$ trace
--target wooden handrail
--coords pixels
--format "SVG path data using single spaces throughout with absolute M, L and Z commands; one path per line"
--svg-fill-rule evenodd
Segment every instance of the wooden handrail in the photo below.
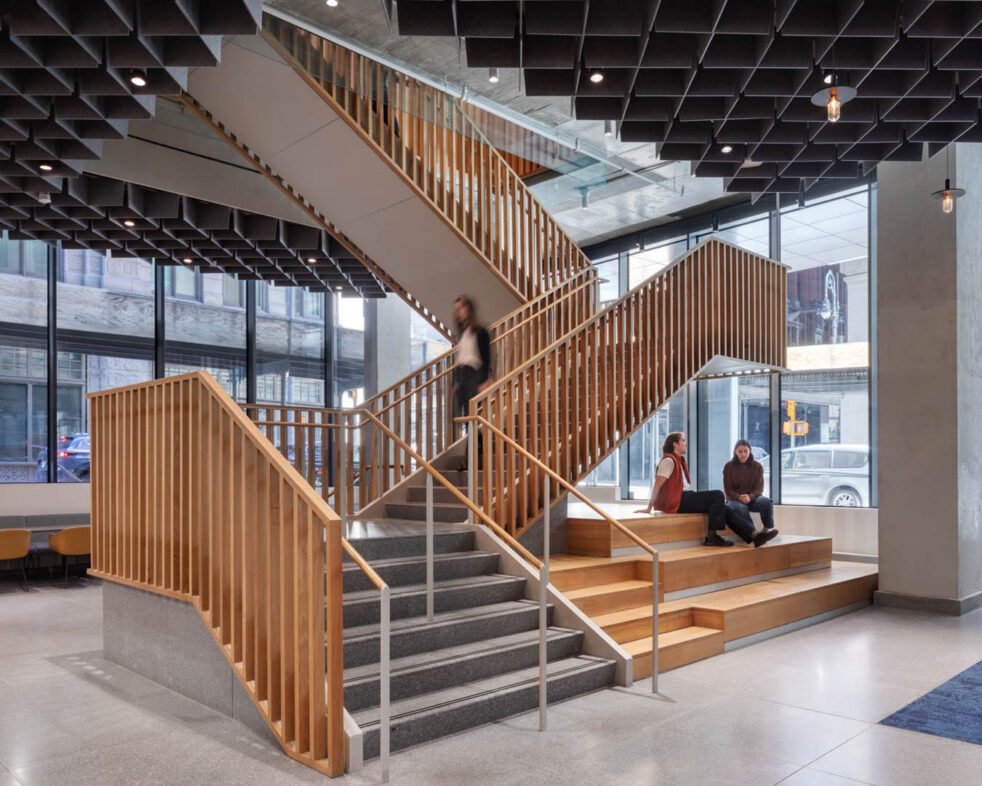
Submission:
M 267 40 L 324 100 L 383 157 L 520 300 L 530 300 L 590 266 L 589 260 L 542 206 L 502 154 L 492 146 L 462 108 L 459 99 L 368 58 L 269 15 L 264 16 L 264 34 Z
M 669 397 L 717 356 L 743 360 L 762 369 L 783 367 L 786 349 L 786 267 L 711 237 L 685 254 L 681 258 L 533 356 L 471 400 L 469 414 L 487 420 L 569 482 L 578 482 L 654 413 Z M 494 484 L 486 473 L 483 506 L 517 536 L 541 514 L 540 468 L 530 465 L 525 469 L 534 477 L 514 476 L 511 465 L 502 475 L 503 451 L 490 457 L 496 476 Z
M 285 753 L 329 775 L 340 775 L 344 768 L 341 521 L 210 375 L 197 372 L 88 395 L 92 446 L 92 575 L 192 603 Z
M 456 419 L 460 422 L 473 422 L 484 428 L 486 434 L 489 433 L 501 439 L 507 445 L 550 478 L 553 484 L 564 489 L 585 504 L 611 526 L 626 536 L 653 557 L 657 554 L 656 550 L 628 528 L 605 512 L 586 496 L 575 486 L 563 478 L 498 428 L 481 416 L 469 416 Z

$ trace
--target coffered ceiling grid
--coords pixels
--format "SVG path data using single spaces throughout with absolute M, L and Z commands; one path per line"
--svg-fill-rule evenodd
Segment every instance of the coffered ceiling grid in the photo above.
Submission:
M 386 289 L 361 263 L 323 230 L 119 181 L 84 175 L 67 181 L 64 190 L 42 197 L 51 203 L 41 203 L 26 193 L 0 193 L 0 225 L 11 239 L 35 239 L 51 243 L 60 242 L 63 248 L 86 249 L 153 260 L 163 264 L 192 266 L 206 273 L 230 273 L 241 279 L 262 280 L 278 285 L 306 287 L 314 291 L 333 291 L 370 298 L 384 297 Z
M 522 68 L 525 92 L 531 96 L 569 96 L 577 119 L 614 120 L 623 141 L 655 143 L 661 159 L 691 161 L 695 175 L 722 178 L 731 192 L 799 192 L 821 179 L 853 179 L 867 173 L 881 161 L 920 160 L 925 144 L 932 155 L 951 142 L 982 142 L 982 3 L 951 0 L 667 0 L 507 0 L 399 0 L 397 8 L 400 34 L 456 36 L 463 42 L 468 67 Z M 857 88 L 858 97 L 843 106 L 841 120 L 829 123 L 824 106 L 814 106 L 809 97 L 826 86 L 822 78 L 834 71 L 841 83 Z M 595 71 L 604 77 L 598 84 L 588 78 Z

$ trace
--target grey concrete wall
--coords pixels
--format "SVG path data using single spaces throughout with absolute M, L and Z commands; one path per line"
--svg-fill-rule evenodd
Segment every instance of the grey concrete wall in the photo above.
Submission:
M 195 609 L 186 602 L 107 581 L 103 584 L 103 622 L 104 656 L 110 660 L 239 721 L 276 744 L 275 738 Z
M 957 202 L 955 215 L 945 215 L 930 194 L 945 183 L 945 156 L 918 163 L 886 163 L 878 166 L 878 318 L 879 516 L 880 590 L 888 603 L 905 598 L 962 600 L 981 590 L 979 548 L 980 473 L 982 469 L 982 414 L 977 407 L 982 389 L 979 344 L 982 339 L 982 273 L 979 269 L 979 191 L 982 187 L 977 151 L 960 148 L 952 157 L 952 173 L 958 172 L 957 184 L 976 194 Z
M 366 398 L 385 389 L 412 372 L 411 319 L 410 307 L 399 298 L 393 296 L 383 299 L 365 300 L 365 376 Z

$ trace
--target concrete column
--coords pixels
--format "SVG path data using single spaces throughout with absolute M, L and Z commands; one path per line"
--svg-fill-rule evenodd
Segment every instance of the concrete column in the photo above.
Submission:
M 845 282 L 847 294 L 846 303 L 847 312 L 846 321 L 846 328 L 847 334 L 845 340 L 849 342 L 860 342 L 868 340 L 869 298 L 869 284 L 868 263 L 865 259 L 850 260 L 840 264 L 840 271 Z
M 399 298 L 393 296 L 382 299 L 369 299 L 365 301 L 365 393 L 367 398 L 384 389 L 406 376 L 413 370 L 411 354 L 411 308 Z
M 877 289 L 879 460 L 879 519 L 880 587 L 876 600 L 882 604 L 963 613 L 982 605 L 982 426 L 982 239 L 979 234 L 982 211 L 982 146 L 964 144 L 951 154 L 952 181 L 969 191 L 949 216 L 929 194 L 944 185 L 945 154 L 919 163 L 883 163 L 878 168 L 878 285 Z

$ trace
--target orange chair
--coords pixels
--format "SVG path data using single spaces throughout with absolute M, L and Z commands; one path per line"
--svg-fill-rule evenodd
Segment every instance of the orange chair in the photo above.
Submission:
M 91 526 L 79 526 L 67 528 L 49 536 L 49 547 L 51 551 L 62 555 L 65 575 L 65 587 L 68 587 L 68 557 L 87 555 L 91 553 Z
M 26 570 L 26 559 L 30 549 L 31 531 L 26 529 L 2 529 L 0 533 L 0 560 L 21 560 L 22 586 L 25 591 L 29 591 Z

